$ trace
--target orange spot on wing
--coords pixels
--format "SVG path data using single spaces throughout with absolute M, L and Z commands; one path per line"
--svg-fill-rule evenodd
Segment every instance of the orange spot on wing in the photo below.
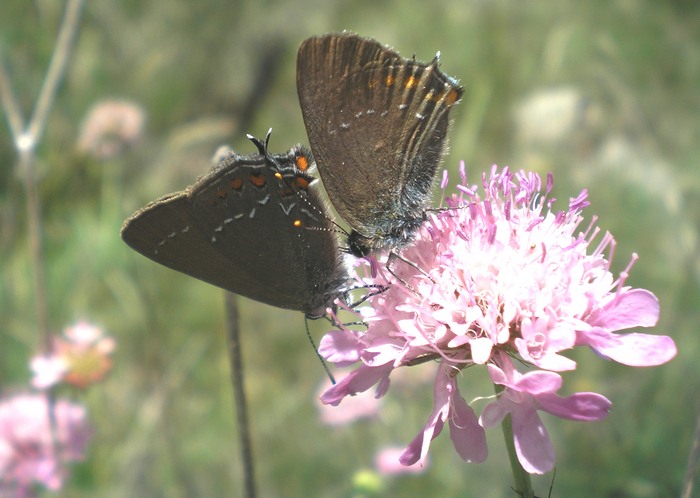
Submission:
M 249 177 L 250 182 L 255 186 L 259 188 L 265 187 L 266 183 L 266 178 L 263 174 L 259 173 L 251 173 Z
M 310 181 L 308 178 L 300 176 L 296 176 L 293 183 L 294 185 L 297 189 L 306 191 L 309 187 Z
M 230 188 L 237 191 L 241 190 L 243 186 L 243 180 L 240 178 L 232 178 L 230 181 Z

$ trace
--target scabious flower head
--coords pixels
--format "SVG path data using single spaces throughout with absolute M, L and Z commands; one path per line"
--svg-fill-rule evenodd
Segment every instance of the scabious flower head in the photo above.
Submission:
M 116 346 L 113 339 L 105 335 L 102 329 L 86 322 L 79 322 L 74 325 L 66 328 L 62 338 L 54 338 L 51 351 L 46 354 L 35 356 L 31 361 L 30 366 L 34 374 L 32 385 L 38 389 L 45 389 L 61 382 L 65 382 L 77 387 L 84 388 L 91 384 L 98 382 L 111 370 L 112 361 L 110 356 Z
M 574 420 L 597 420 L 607 415 L 611 402 L 597 393 L 576 393 L 566 398 L 555 394 L 562 382 L 558 372 L 576 369 L 576 363 L 561 353 L 576 346 L 588 346 L 601 356 L 632 366 L 658 365 L 671 359 L 676 353 L 675 345 L 669 337 L 632 333 L 621 335 L 614 332 L 627 328 L 654 326 L 659 315 L 658 301 L 651 292 L 623 285 L 633 261 L 617 279 L 609 270 L 615 243 L 610 234 L 600 236 L 593 222 L 581 231 L 582 211 L 588 204 L 586 191 L 569 201 L 568 210 L 555 212 L 548 197 L 553 183 L 549 175 L 544 189 L 539 175 L 494 168 L 482 177 L 482 194 L 476 186 L 468 187 L 462 165 L 460 195 L 447 198 L 447 208 L 430 212 L 413 245 L 388 258 L 387 264 L 370 263 L 367 275 L 357 275 L 362 285 L 381 286 L 387 290 L 369 297 L 369 306 L 360 309 L 367 330 L 351 330 L 342 326 L 323 337 L 319 350 L 328 361 L 346 366 L 355 363 L 360 365 L 321 396 L 322 402 L 336 406 L 346 397 L 376 386 L 377 398 L 388 392 L 390 376 L 395 369 L 434 359 L 437 364 L 434 386 L 434 408 L 421 433 L 405 449 L 400 461 L 406 465 L 425 461 L 430 443 L 448 423 L 454 448 L 465 461 L 482 462 L 487 454 L 484 428 L 499 422 L 506 415 L 511 415 L 515 424 L 514 436 L 521 464 L 530 473 L 544 473 L 553 467 L 553 451 L 536 411 L 540 410 Z M 458 380 L 469 366 L 486 366 L 493 382 L 501 387 L 502 393 L 478 418 L 459 392 Z M 531 370 L 523 375 L 515 369 L 513 359 Z
M 36 484 L 40 484 L 53 491 L 59 490 L 63 485 L 67 475 L 65 464 L 84 459 L 86 447 L 91 434 L 84 407 L 59 399 L 53 405 L 55 421 L 55 441 L 53 436 L 49 419 L 49 406 L 44 395 L 20 394 L 0 401 L 0 496 L 27 497 L 34 496 L 33 488 Z
M 108 159 L 119 155 L 123 150 L 137 142 L 142 137 L 146 114 L 142 107 L 132 102 L 121 100 L 106 100 L 97 103 L 90 109 L 82 125 L 81 132 L 77 146 L 80 151 L 91 154 L 98 159 Z

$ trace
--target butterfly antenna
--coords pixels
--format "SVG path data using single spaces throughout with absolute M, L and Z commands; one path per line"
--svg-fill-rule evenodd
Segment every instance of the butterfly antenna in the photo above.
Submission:
M 325 360 L 319 352 L 314 340 L 312 338 L 308 324 L 310 317 L 306 316 L 305 319 L 305 325 L 307 336 L 311 344 L 313 349 L 320 361 L 329 379 L 334 386 L 336 381 L 327 364 Z
M 265 140 L 263 141 L 256 137 L 251 134 L 246 134 L 246 137 L 256 146 L 258 150 L 261 155 L 267 158 L 269 156 L 268 147 L 269 140 L 272 132 L 272 128 L 270 128 L 266 134 Z

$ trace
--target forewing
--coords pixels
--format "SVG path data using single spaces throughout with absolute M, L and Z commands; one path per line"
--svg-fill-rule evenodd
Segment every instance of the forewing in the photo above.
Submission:
M 344 274 L 339 265 L 339 252 L 335 233 L 328 229 L 330 222 L 324 215 L 314 186 L 299 182 L 297 177 L 309 180 L 307 176 L 297 171 L 294 162 L 303 151 L 295 147 L 286 155 L 271 156 L 272 161 L 259 155 L 251 156 L 231 155 L 184 192 L 170 195 L 152 203 L 127 220 L 122 231 L 122 238 L 138 252 L 163 265 L 238 294 L 275 306 L 303 311 L 308 314 L 318 314 L 339 290 Z M 295 226 L 295 221 L 300 221 L 302 226 Z

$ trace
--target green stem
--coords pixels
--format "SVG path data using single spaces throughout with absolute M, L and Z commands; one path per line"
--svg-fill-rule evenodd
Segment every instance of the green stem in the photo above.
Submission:
M 518 496 L 525 498 L 534 498 L 534 494 L 529 473 L 526 472 L 520 464 L 516 451 L 513 437 L 512 422 L 511 416 L 509 415 L 503 420 L 502 427 L 505 442 L 509 457 L 514 480 L 514 489 Z M 496 394 L 501 396 L 505 388 L 500 385 L 495 385 Z
M 247 498 L 256 498 L 257 494 L 255 479 L 255 469 L 248 412 L 247 398 L 245 388 L 240 333 L 240 316 L 237 302 L 237 298 L 234 294 L 226 292 L 225 297 L 226 317 L 229 346 L 229 354 L 236 416 L 238 424 L 238 432 L 244 480 L 242 494 Z
M 52 348 L 49 320 L 49 308 L 43 237 L 43 224 L 39 182 L 36 172 L 36 150 L 41 139 L 60 84 L 67 69 L 72 51 L 74 40 L 78 30 L 81 11 L 85 0 L 68 0 L 56 44 L 54 48 L 50 64 L 35 105 L 33 114 L 25 131 L 24 121 L 18 100 L 13 93 L 3 58 L 0 51 L 0 102 L 5 110 L 13 139 L 19 158 L 19 172 L 26 192 L 29 251 L 34 272 L 33 279 L 37 328 L 42 336 L 44 349 L 47 354 Z M 46 394 L 52 441 L 52 450 L 60 464 L 60 453 L 57 441 L 57 428 L 55 412 L 55 394 L 50 389 Z

